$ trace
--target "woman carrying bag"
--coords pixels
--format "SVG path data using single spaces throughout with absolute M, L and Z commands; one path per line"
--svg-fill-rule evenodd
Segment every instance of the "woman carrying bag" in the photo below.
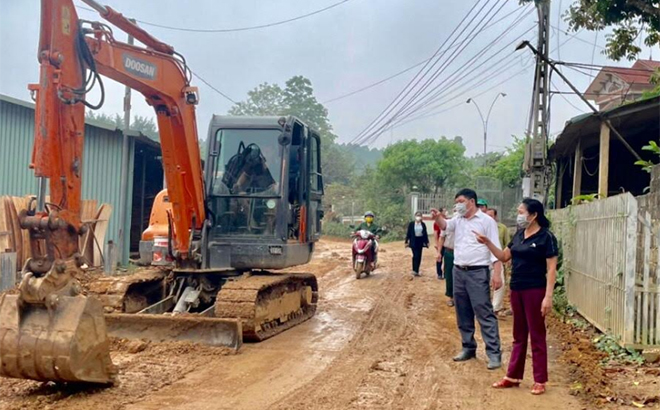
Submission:
M 420 276 L 419 272 L 422 256 L 423 248 L 428 248 L 429 244 L 429 241 L 426 224 L 422 220 L 422 213 L 418 211 L 415 214 L 415 220 L 409 223 L 405 241 L 405 246 L 411 248 L 413 254 L 412 261 L 412 272 L 413 276 Z

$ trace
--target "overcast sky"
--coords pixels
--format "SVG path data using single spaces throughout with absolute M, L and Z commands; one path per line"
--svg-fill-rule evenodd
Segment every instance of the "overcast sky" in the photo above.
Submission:
M 459 23 L 476 0 L 457 1 L 423 0 L 352 0 L 322 13 L 283 25 L 258 30 L 227 33 L 192 33 L 145 26 L 147 30 L 185 56 L 192 70 L 235 100 L 243 100 L 248 90 L 263 82 L 283 84 L 290 76 L 303 75 L 312 81 L 317 98 L 323 102 L 381 80 L 429 57 Z M 192 28 L 230 28 L 259 25 L 298 16 L 333 4 L 339 0 L 207 0 L 185 1 L 163 0 L 103 0 L 109 5 L 129 17 L 160 24 Z M 508 70 L 496 70 L 478 78 L 469 78 L 470 70 L 461 70 L 465 84 L 448 93 L 438 110 L 461 104 L 446 112 L 389 130 L 374 143 L 380 147 L 401 139 L 463 136 L 469 155 L 483 150 L 483 128 L 475 107 L 464 102 L 512 76 L 530 63 L 531 52 L 519 51 Z M 40 2 L 36 0 L 0 0 L 0 93 L 25 100 L 30 99 L 26 84 L 36 82 L 38 75 L 36 51 L 38 45 Z M 501 151 L 511 140 L 511 134 L 523 135 L 529 110 L 533 71 L 529 69 L 476 99 L 484 113 L 499 91 L 508 95 L 495 104 L 488 126 L 489 150 Z M 331 121 L 342 142 L 350 141 L 378 115 L 416 73 L 417 68 L 390 81 L 342 100 L 327 103 Z M 552 57 L 564 60 L 591 63 L 602 64 L 630 66 L 629 62 L 610 62 L 592 43 L 604 45 L 605 33 L 582 32 L 559 47 L 570 37 L 553 29 L 551 43 Z M 514 29 L 509 28 L 518 14 L 514 13 L 476 37 L 437 81 L 441 81 L 506 30 L 506 36 L 492 48 L 492 53 L 511 42 L 535 24 L 537 13 L 531 13 Z M 204 138 L 210 115 L 225 113 L 233 104 L 196 79 L 193 84 L 200 88 L 201 100 L 198 110 L 199 133 Z M 551 134 L 560 131 L 566 120 L 588 110 L 576 96 L 565 96 L 577 109 L 559 96 L 552 98 Z M 101 111 L 112 115 L 122 111 L 123 86 L 106 80 L 106 101 Z M 567 9 L 572 0 L 554 0 L 551 23 L 566 31 L 566 23 L 558 20 L 560 8 Z M 138 94 L 133 93 L 134 114 L 153 116 L 151 109 Z M 588 87 L 590 77 L 567 69 L 566 73 L 582 91 Z M 520 8 L 517 0 L 510 0 L 495 20 Z M 95 13 L 79 9 L 80 18 L 97 20 Z M 553 82 L 562 90 L 568 89 L 556 75 Z M 533 40 L 536 33 L 533 29 L 524 38 Z M 649 58 L 650 50 L 645 48 L 641 57 Z M 123 40 L 126 36 L 115 30 L 116 37 Z M 489 61 L 474 73 L 488 68 Z

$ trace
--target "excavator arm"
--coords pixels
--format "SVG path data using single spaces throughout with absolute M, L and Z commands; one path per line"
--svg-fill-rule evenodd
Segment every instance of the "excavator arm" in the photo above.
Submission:
M 197 89 L 190 86 L 189 72 L 184 59 L 177 54 L 172 47 L 159 41 L 116 11 L 90 0 L 84 0 L 105 18 L 147 46 L 141 47 L 116 41 L 109 26 L 98 22 L 88 22 L 78 18 L 72 0 L 42 0 L 42 30 L 40 39 L 39 58 L 41 66 L 40 83 L 29 87 L 36 94 L 35 141 L 32 164 L 36 177 L 48 178 L 52 205 L 56 205 L 59 217 L 64 220 L 71 234 L 62 237 L 55 248 L 66 250 L 59 255 L 51 255 L 50 259 L 72 256 L 78 242 L 73 233 L 80 230 L 81 181 L 85 107 L 97 108 L 87 100 L 87 94 L 95 84 L 99 84 L 103 95 L 102 76 L 112 79 L 140 92 L 156 112 L 161 144 L 163 163 L 172 210 L 173 231 L 181 233 L 174 240 L 174 253 L 182 262 L 188 258 L 191 230 L 201 230 L 205 217 L 203 182 L 197 135 L 195 107 L 198 101 Z M 25 225 L 32 227 L 49 214 L 45 212 Z
M 30 165 L 41 182 L 36 204 L 19 216 L 21 227 L 29 231 L 33 257 L 25 265 L 18 295 L 0 295 L 0 376 L 40 380 L 107 383 L 112 381 L 116 371 L 109 357 L 109 344 L 102 306 L 97 298 L 83 296 L 75 278 L 83 261 L 78 250 L 79 236 L 87 230 L 80 220 L 85 108 L 98 108 L 104 103 L 103 75 L 141 92 L 157 114 L 163 162 L 172 210 L 173 252 L 180 265 L 195 265 L 190 253 L 192 236 L 201 229 L 206 219 L 202 173 L 197 136 L 195 106 L 198 101 L 197 90 L 190 86 L 189 72 L 183 58 L 170 46 L 159 41 L 115 11 L 92 0 L 81 0 L 100 12 L 101 16 L 143 43 L 145 48 L 116 41 L 109 25 L 79 19 L 72 0 L 41 0 L 41 29 L 38 56 L 40 67 L 39 83 L 28 86 L 36 99 L 34 148 Z M 97 105 L 88 101 L 88 94 L 97 84 L 101 90 L 101 98 Z M 45 202 L 46 182 L 50 189 L 50 201 Z

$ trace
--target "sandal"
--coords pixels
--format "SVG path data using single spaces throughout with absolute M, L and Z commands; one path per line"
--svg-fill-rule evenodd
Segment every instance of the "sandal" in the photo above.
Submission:
M 531 390 L 531 394 L 536 395 L 540 395 L 545 393 L 545 384 L 543 383 L 534 383 L 534 384 Z
M 515 387 L 519 387 L 521 382 L 507 377 L 503 377 L 500 381 L 493 383 L 492 387 L 498 389 L 510 388 Z
M 451 307 L 455 307 L 453 306 L 455 305 L 453 300 L 451 299 L 447 301 L 447 306 Z

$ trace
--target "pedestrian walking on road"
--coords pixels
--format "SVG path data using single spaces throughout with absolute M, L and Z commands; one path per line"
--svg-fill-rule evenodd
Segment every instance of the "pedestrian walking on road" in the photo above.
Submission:
M 493 384 L 493 388 L 507 388 L 519 386 L 523 378 L 527 352 L 528 336 L 531 342 L 534 382 L 531 393 L 536 395 L 543 394 L 548 377 L 547 364 L 547 348 L 545 318 L 552 310 L 553 292 L 556 276 L 558 252 L 557 240 L 550 230 L 550 224 L 544 213 L 543 205 L 535 199 L 525 199 L 519 207 L 517 221 L 520 228 L 503 252 L 489 237 L 480 234 L 476 235 L 479 242 L 485 244 L 496 257 L 503 262 L 512 261 L 513 270 L 510 284 L 511 292 L 511 305 L 513 312 L 513 348 L 506 377 Z
M 492 254 L 487 246 L 478 242 L 474 232 L 477 232 L 490 240 L 499 249 L 499 238 L 495 221 L 477 208 L 477 193 L 470 189 L 463 189 L 455 195 L 455 209 L 458 216 L 449 220 L 443 219 L 435 209 L 431 212 L 441 229 L 454 233 L 455 255 L 453 274 L 453 293 L 458 325 L 462 341 L 462 350 L 453 360 L 459 362 L 476 358 L 477 343 L 474 337 L 475 329 L 475 315 L 479 322 L 488 358 L 488 369 L 492 370 L 501 367 L 501 351 L 498 322 L 493 310 L 490 297 L 490 284 L 497 290 L 502 284 L 500 277 L 490 275 L 490 264 L 502 265 Z
M 497 316 L 501 318 L 505 316 L 504 302 L 506 287 L 506 268 L 508 267 L 503 265 L 501 271 L 494 273 L 501 275 L 503 286 L 499 289 L 493 292 L 493 307 Z M 502 246 L 506 246 L 510 241 L 510 235 L 507 227 L 499 221 L 497 209 L 493 208 L 490 208 L 485 212 L 497 222 L 499 239 Z
M 409 223 L 405 242 L 405 246 L 411 248 L 413 256 L 412 257 L 412 272 L 413 276 L 420 276 L 420 267 L 422 256 L 423 248 L 428 248 L 429 244 L 429 240 L 426 226 L 422 219 L 422 213 L 418 211 L 415 214 L 415 220 Z

